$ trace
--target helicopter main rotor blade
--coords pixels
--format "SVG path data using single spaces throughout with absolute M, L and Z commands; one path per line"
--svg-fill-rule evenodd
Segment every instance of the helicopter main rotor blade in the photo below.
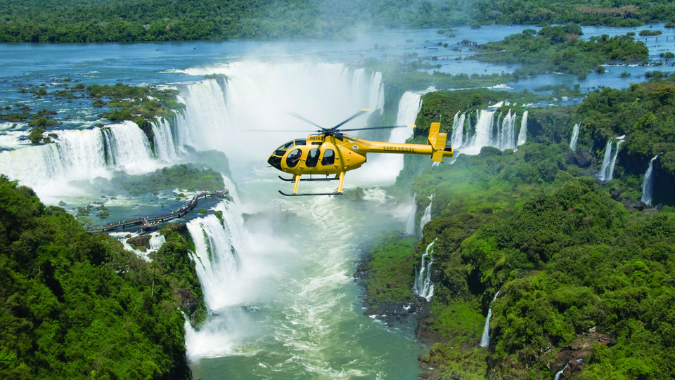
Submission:
M 289 115 L 298 119 L 306 122 L 319 128 L 323 130 L 324 128 L 313 122 L 307 119 L 300 115 L 293 112 L 288 112 L 288 116 Z
M 348 122 L 364 113 L 372 111 L 369 109 L 363 109 L 361 110 L 352 116 L 330 129 L 334 130 L 333 131 L 337 130 L 338 128 Z
M 314 133 L 319 133 L 321 132 L 306 130 L 284 130 L 264 129 L 241 129 L 242 132 L 293 132 Z
M 357 128 L 349 129 L 341 129 L 342 132 L 349 131 L 370 130 L 386 129 L 403 128 L 414 128 L 417 126 L 413 125 L 403 125 L 399 126 L 392 126 L 372 127 Z

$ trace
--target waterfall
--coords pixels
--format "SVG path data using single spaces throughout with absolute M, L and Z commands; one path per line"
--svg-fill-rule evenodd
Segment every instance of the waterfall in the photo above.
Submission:
M 415 200 L 416 200 L 416 193 L 415 193 L 412 200 L 411 211 L 408 218 L 406 225 L 406 234 L 411 235 L 413 235 L 415 226 L 417 207 Z
M 597 174 L 597 178 L 604 182 L 612 181 L 613 177 L 614 169 L 619 151 L 619 148 L 625 137 L 626 136 L 621 136 L 616 138 L 616 149 L 612 155 L 612 139 L 610 138 L 607 143 L 603 160 L 600 172 Z
M 508 113 L 504 119 L 502 123 L 499 139 L 496 144 L 496 145 L 500 150 L 515 149 L 516 145 L 515 134 L 515 127 L 516 113 L 511 114 L 510 109 Z
M 477 122 L 475 128 L 475 133 L 470 142 L 471 145 L 463 149 L 463 153 L 472 154 L 474 155 L 480 153 L 480 149 L 484 146 L 488 146 L 492 145 L 492 135 L 494 120 L 494 114 L 495 112 L 483 110 L 478 111 Z
M 580 129 L 580 124 L 578 123 L 574 125 L 574 127 L 570 142 L 570 147 L 572 151 L 576 151 L 577 149 L 577 142 Z
M 517 146 L 519 146 L 525 144 L 527 139 L 527 127 L 528 111 L 524 111 L 523 116 L 521 123 L 521 126 L 518 137 Z
M 431 280 L 431 267 L 433 263 L 433 253 L 431 250 L 436 240 L 435 238 L 427 247 L 426 250 L 421 259 L 420 267 L 415 272 L 415 276 L 414 291 L 418 296 L 423 297 L 428 301 L 432 298 L 434 287 Z M 425 259 L 429 256 L 428 263 Z
M 485 347 L 489 346 L 490 341 L 489 336 L 489 324 L 491 316 L 491 308 L 490 306 L 487 316 L 483 334 L 481 338 L 480 345 L 480 347 Z M 494 302 L 499 294 L 498 290 L 492 300 L 492 302 Z
M 422 104 L 421 95 L 411 92 L 405 92 L 399 102 L 396 125 L 410 125 L 415 124 L 416 119 Z M 388 142 L 405 143 L 408 138 L 412 137 L 414 132 L 412 128 L 393 128 Z
M 569 363 L 572 361 L 569 361 L 566 365 L 561 371 L 557 372 L 554 378 L 554 380 L 559 380 L 560 376 L 562 375 L 566 368 L 567 369 L 569 365 Z M 579 362 L 583 361 L 582 360 L 582 358 L 574 360 L 574 361 Z
M 154 143 L 155 153 L 157 157 L 163 160 L 168 161 L 176 159 L 177 154 L 174 137 L 169 122 L 161 116 L 157 121 L 152 123 L 152 128 L 154 136 Z
M 70 180 L 91 179 L 97 176 L 109 177 L 112 170 L 124 170 L 132 174 L 147 172 L 156 169 L 149 143 L 143 131 L 133 122 L 125 122 L 87 130 L 68 130 L 52 131 L 59 136 L 55 143 L 33 146 L 0 153 L 0 173 L 7 175 L 10 179 L 18 180 L 24 185 L 35 187 L 48 184 L 58 180 Z
M 502 133 L 501 123 L 502 113 L 503 112 L 500 112 L 497 118 L 497 122 L 494 128 L 498 129 L 497 130 L 496 132 L 493 136 L 492 145 L 500 146 L 499 145 L 499 141 L 501 137 Z M 510 114 L 510 109 L 509 111 L 509 116 Z
M 612 142 L 610 138 L 607 142 L 607 143 L 603 160 L 600 171 L 597 175 L 598 179 L 604 182 L 607 177 L 607 173 L 608 169 L 611 159 L 612 147 Z
M 236 205 L 227 201 L 223 201 L 216 206 L 216 210 L 222 211 L 224 222 L 222 222 L 214 215 L 194 219 L 187 223 L 187 227 L 195 247 L 196 270 L 203 288 L 205 301 L 210 310 L 217 310 L 232 304 L 232 297 L 237 296 L 224 289 L 232 290 L 236 283 L 240 266 L 239 252 L 242 248 L 241 237 L 241 229 L 243 225 L 243 219 L 236 209 Z
M 150 249 L 151 251 L 155 251 L 159 250 L 162 245 L 166 242 L 165 237 L 157 232 L 153 232 L 149 241 Z
M 617 142 L 616 145 L 616 149 L 613 157 L 612 158 L 611 162 L 609 167 L 608 176 L 605 181 L 610 181 L 613 179 L 613 175 L 615 166 L 619 151 L 619 148 L 625 136 L 620 136 L 622 137 L 619 137 Z
M 429 198 L 430 202 L 428 206 L 427 206 L 421 219 L 420 220 L 419 235 L 421 236 L 423 235 L 423 231 L 424 225 L 430 221 L 431 219 L 431 212 L 432 202 L 434 195 L 433 193 Z
M 451 142 L 453 149 L 457 150 L 461 147 L 463 143 L 464 125 L 466 117 L 466 114 L 461 114 L 461 116 L 459 111 L 455 116 L 453 121 L 453 125 L 451 137 Z
M 370 84 L 368 93 L 369 97 L 368 107 L 374 110 L 379 110 L 379 113 L 382 114 L 384 105 L 384 92 L 382 80 L 382 72 L 372 72 L 371 77 Z M 414 125 L 414 120 L 413 123 L 409 123 Z
M 658 157 L 658 155 L 651 159 L 647 170 L 645 176 L 642 186 L 642 192 L 641 201 L 648 205 L 652 206 L 653 188 L 653 163 Z

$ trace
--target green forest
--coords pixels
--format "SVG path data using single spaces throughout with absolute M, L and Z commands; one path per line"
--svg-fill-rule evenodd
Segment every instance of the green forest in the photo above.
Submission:
M 0 296 L 3 306 L 0 316 L 0 378 L 7 379 L 65 378 L 70 379 L 138 379 L 157 378 L 190 379 L 191 375 L 185 358 L 184 327 L 186 317 L 196 324 L 206 316 L 202 292 L 193 263 L 188 257 L 189 244 L 177 229 L 166 229 L 167 243 L 157 252 L 151 255 L 153 262 L 148 262 L 125 250 L 119 241 L 104 234 L 89 235 L 78 222 L 62 208 L 43 205 L 31 189 L 17 184 L 3 176 L 0 181 Z
M 661 210 L 632 208 L 641 196 L 641 184 L 650 158 L 659 153 L 661 177 L 673 181 L 673 123 L 669 121 L 675 95 L 670 93 L 674 80 L 660 73 L 650 73 L 651 81 L 621 91 L 607 88 L 591 92 L 579 106 L 529 110 L 528 142 L 515 151 L 484 147 L 478 156 L 460 155 L 454 163 L 431 168 L 425 158 L 409 156 L 393 190 L 409 188 L 416 196 L 418 222 L 433 193 L 431 219 L 416 245 L 410 236 L 390 234 L 375 240 L 359 270 L 369 271 L 365 278 L 367 314 L 381 314 L 396 304 L 415 303 L 412 292 L 414 272 L 427 248 L 432 243 L 434 294 L 426 312 L 417 312 L 418 337 L 434 343 L 428 355 L 420 357 L 424 378 L 445 379 L 550 379 L 571 360 L 582 358 L 572 369 L 572 379 L 669 379 L 675 376 L 674 304 L 675 284 L 675 198 L 672 194 L 660 193 Z M 460 111 L 472 111 L 501 99 L 501 93 L 482 89 L 425 94 L 416 125 L 424 125 Z M 613 180 L 603 185 L 591 177 L 603 156 L 607 138 L 627 134 Z M 572 152 L 568 144 L 573 124 L 581 123 L 580 143 L 593 157 L 595 164 L 579 166 L 580 153 Z M 489 348 L 478 347 L 489 307 L 492 311 Z M 413 141 L 426 139 L 426 129 L 420 128 Z M 511 93 L 511 100 L 530 95 Z M 445 122 L 442 127 L 450 133 L 452 125 Z M 523 113 L 519 107 L 506 107 Z
M 121 42 L 154 41 L 217 40 L 241 38 L 255 38 L 259 39 L 309 37 L 351 38 L 356 26 L 399 28 L 438 28 L 469 25 L 475 28 L 493 23 L 510 25 L 514 24 L 533 25 L 576 23 L 584 25 L 637 26 L 647 23 L 675 21 L 675 6 L 669 0 L 618 0 L 611 2 L 574 0 L 570 1 L 555 0 L 547 1 L 516 0 L 507 2 L 452 0 L 429 1 L 423 0 L 372 1 L 358 0 L 294 0 L 260 1 L 229 0 L 193 1 L 149 0 L 81 0 L 26 2 L 11 0 L 0 0 L 0 42 Z

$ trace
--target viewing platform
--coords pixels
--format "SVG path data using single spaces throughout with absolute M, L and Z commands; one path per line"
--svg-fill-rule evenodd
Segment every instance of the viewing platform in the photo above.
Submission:
M 118 230 L 124 230 L 128 227 L 136 226 L 140 225 L 142 230 L 150 230 L 158 228 L 161 224 L 180 217 L 184 216 L 195 208 L 200 199 L 208 197 L 224 199 L 229 193 L 229 189 L 222 189 L 224 190 L 203 191 L 195 195 L 191 200 L 189 204 L 174 212 L 154 217 L 147 217 L 137 218 L 129 221 L 125 220 L 115 223 L 93 226 L 87 229 L 88 232 L 96 233 L 97 232 L 106 232 Z

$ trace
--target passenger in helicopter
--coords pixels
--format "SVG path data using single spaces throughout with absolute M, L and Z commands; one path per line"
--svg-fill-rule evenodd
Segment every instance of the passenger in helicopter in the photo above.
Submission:
M 293 157 L 291 159 L 292 166 L 298 165 L 297 164 L 302 156 L 302 151 L 300 150 L 298 150 L 297 154 Z

